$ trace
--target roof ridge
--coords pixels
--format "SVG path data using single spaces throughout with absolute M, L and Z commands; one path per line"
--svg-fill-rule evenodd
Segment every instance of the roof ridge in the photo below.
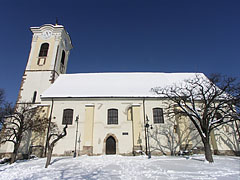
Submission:
M 61 75 L 67 76 L 70 75 L 93 75 L 108 74 L 122 74 L 120 75 L 127 74 L 204 74 L 200 72 L 91 72 L 87 73 L 89 72 L 85 72 L 83 73 L 76 73 L 60 74 Z

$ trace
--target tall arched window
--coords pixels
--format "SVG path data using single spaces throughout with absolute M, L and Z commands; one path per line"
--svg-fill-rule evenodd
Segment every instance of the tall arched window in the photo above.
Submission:
M 48 43 L 43 43 L 41 46 L 39 54 L 39 57 L 46 57 L 48 53 L 49 45 Z
M 160 123 L 164 123 L 163 110 L 162 108 L 153 108 L 153 118 L 154 124 Z
M 65 124 L 72 125 L 73 119 L 73 109 L 64 109 L 63 111 L 63 115 L 62 124 L 65 125 Z
M 35 103 L 37 94 L 37 91 L 34 91 L 33 96 L 32 103 Z
M 118 110 L 116 109 L 108 109 L 108 115 L 107 124 L 118 124 Z
M 62 51 L 61 64 L 65 65 L 64 64 L 65 60 L 65 51 L 64 50 Z

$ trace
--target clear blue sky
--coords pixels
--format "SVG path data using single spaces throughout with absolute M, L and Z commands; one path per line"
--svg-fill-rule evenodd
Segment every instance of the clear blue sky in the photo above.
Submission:
M 1 41 L 0 45 L 1 53 L 0 60 L 1 64 L 0 66 L 1 88 L 5 89 L 6 95 L 8 101 L 15 102 L 17 97 L 22 77 L 26 64 L 30 49 L 32 35 L 29 29 L 32 26 L 40 26 L 44 24 L 55 23 L 55 17 L 58 17 L 60 24 L 64 25 L 71 37 L 74 47 L 71 51 L 67 73 L 92 72 L 140 72 L 144 71 L 151 72 L 202 72 L 208 75 L 212 73 L 219 73 L 240 78 L 240 0 L 144 0 L 104 0 L 64 1 L 46 0 L 36 1 L 28 0 L 20 1 L 2 0 L 0 7 L 0 33 Z

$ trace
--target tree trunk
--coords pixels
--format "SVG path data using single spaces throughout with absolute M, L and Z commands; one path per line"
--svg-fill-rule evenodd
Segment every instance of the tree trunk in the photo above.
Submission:
M 65 136 L 67 135 L 67 131 L 66 130 L 68 126 L 67 123 L 63 129 L 63 133 L 59 134 L 55 140 L 54 139 L 52 143 L 51 141 L 51 143 L 49 146 L 49 142 L 51 138 L 53 135 L 53 134 L 49 136 L 48 141 L 48 147 L 47 145 L 48 149 L 47 159 L 46 163 L 45 168 L 47 168 L 51 161 L 52 153 L 54 147 L 57 142 Z
M 48 149 L 47 158 L 46 165 L 45 163 L 45 167 L 46 169 L 49 165 L 50 164 L 52 155 L 53 147 L 49 147 Z
M 206 160 L 211 163 L 215 161 L 213 161 L 212 153 L 210 145 L 211 144 L 207 141 L 208 142 L 204 142 L 205 157 Z
M 14 150 L 11 156 L 10 164 L 14 163 L 16 161 L 17 151 L 14 147 Z
M 10 164 L 14 163 L 15 162 L 17 157 L 18 151 L 20 144 L 21 141 L 20 141 L 15 144 L 14 145 L 14 150 L 11 156 Z

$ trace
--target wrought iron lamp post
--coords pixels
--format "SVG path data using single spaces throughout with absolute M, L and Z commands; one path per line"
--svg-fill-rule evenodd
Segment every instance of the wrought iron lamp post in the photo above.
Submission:
M 147 134 L 147 139 L 148 143 L 147 141 L 148 147 L 148 159 L 152 158 L 151 157 L 150 143 L 149 138 L 149 128 L 152 129 L 153 129 L 152 125 L 149 124 L 149 120 L 147 115 L 146 117 L 146 122 L 145 126 Z
M 73 156 L 75 159 L 76 155 L 77 142 L 78 130 L 78 125 L 79 115 L 77 115 L 76 118 L 75 122 L 77 123 L 76 133 L 75 144 L 75 148 Z

